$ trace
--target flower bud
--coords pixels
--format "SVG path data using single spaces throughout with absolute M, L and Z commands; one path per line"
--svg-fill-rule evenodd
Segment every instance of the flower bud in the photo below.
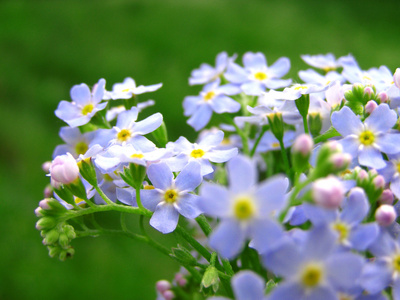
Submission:
M 374 100 L 370 100 L 370 102 L 369 100 L 365 106 L 365 113 L 366 111 L 369 115 L 370 114 L 376 109 L 378 105 Z
M 48 245 L 54 244 L 58 239 L 60 235 L 57 229 L 53 229 L 47 232 L 46 231 L 45 237 L 43 241 L 43 244 Z
M 36 222 L 36 229 L 39 230 L 49 230 L 53 228 L 57 225 L 57 221 L 55 218 L 47 216 L 45 216 L 38 220 L 38 222 Z
M 372 181 L 372 182 L 377 189 L 384 188 L 385 184 L 385 180 L 383 176 L 381 175 L 377 175 Z
M 301 154 L 303 157 L 307 157 L 310 155 L 314 145 L 313 140 L 308 134 L 302 134 L 296 138 L 293 144 L 292 148 L 292 152 Z
M 347 153 L 336 153 L 331 156 L 330 160 L 333 164 L 334 167 L 338 170 L 343 170 L 347 168 L 350 164 L 352 159 L 351 155 Z
M 171 300 L 175 298 L 175 294 L 172 292 L 174 291 L 168 290 L 166 291 L 163 293 L 162 292 L 162 296 L 163 296 L 165 300 Z
M 213 291 L 215 292 L 218 290 L 219 286 L 219 278 L 217 269 L 214 266 L 210 265 L 206 270 L 203 276 L 201 284 L 201 291 L 203 288 L 207 288 L 211 286 L 212 286 Z
M 380 92 L 378 95 L 378 99 L 379 99 L 381 103 L 386 103 L 389 99 L 388 95 L 387 93 L 383 91 L 384 92 Z
M 389 205 L 393 204 L 394 200 L 394 196 L 393 192 L 389 189 L 384 189 L 386 190 L 383 190 L 381 195 L 380 195 L 379 199 L 378 199 L 381 204 L 385 204 Z
M 65 155 L 61 155 L 56 157 L 53 161 L 51 165 L 50 170 L 51 178 L 57 182 L 64 184 L 69 184 L 73 182 L 78 178 L 79 174 L 79 169 L 76 162 L 75 158 L 69 153 Z
M 392 205 L 383 204 L 376 210 L 375 214 L 375 218 L 378 224 L 384 227 L 386 227 L 390 225 L 395 221 L 397 217 L 397 213 Z
M 375 91 L 371 88 L 373 87 L 368 86 L 364 88 L 364 95 L 366 95 L 371 96 L 374 92 Z
M 47 186 L 46 186 L 43 192 L 45 198 L 50 198 L 53 194 L 53 190 L 51 186 L 49 185 Z
M 339 207 L 343 200 L 345 191 L 340 181 L 336 177 L 332 176 L 328 176 L 328 177 L 316 180 L 313 185 L 312 190 L 312 195 L 315 202 L 316 203 L 321 206 L 328 209 L 335 209 Z
M 357 177 L 357 179 L 362 182 L 368 180 L 369 176 L 367 172 L 368 171 L 366 171 L 363 169 L 362 169 L 358 172 Z
M 397 68 L 393 76 L 393 80 L 395 85 L 396 85 L 396 87 L 400 89 L 400 68 Z
M 175 276 L 175 278 L 174 278 L 176 282 L 178 285 L 183 287 L 184 286 L 187 284 L 187 281 L 181 273 L 177 273 Z
M 171 288 L 171 285 L 169 281 L 165 280 L 160 280 L 156 282 L 156 289 L 159 293 L 163 294 L 163 293 Z
M 49 161 L 45 162 L 42 164 L 42 169 L 46 174 L 50 173 L 50 168 L 52 163 Z

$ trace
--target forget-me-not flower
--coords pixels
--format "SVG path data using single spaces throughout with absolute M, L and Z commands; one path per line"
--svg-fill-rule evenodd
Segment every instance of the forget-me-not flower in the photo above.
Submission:
M 148 92 L 152 92 L 157 90 L 162 87 L 162 83 L 152 85 L 148 86 L 142 86 L 144 85 L 136 86 L 135 80 L 130 77 L 126 77 L 122 83 L 114 83 L 112 91 L 106 91 L 103 98 L 107 100 L 110 99 L 129 99 L 137 95 L 142 94 Z

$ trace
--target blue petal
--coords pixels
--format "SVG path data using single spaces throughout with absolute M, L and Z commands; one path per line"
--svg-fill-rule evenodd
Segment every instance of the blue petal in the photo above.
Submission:
M 375 223 L 371 223 L 367 224 L 361 224 L 355 227 L 350 233 L 349 240 L 351 244 L 352 248 L 353 248 L 360 251 L 364 251 L 375 241 L 377 237 L 379 232 L 379 228 L 377 224 Z
M 364 261 L 361 256 L 351 253 L 338 253 L 333 255 L 327 260 L 326 264 L 328 280 L 335 288 L 342 289 L 347 289 L 352 287 L 361 274 Z
M 319 259 L 323 260 L 328 257 L 331 252 L 333 251 L 335 246 L 336 246 L 337 236 L 334 232 L 332 232 L 328 226 L 319 226 L 315 227 L 308 232 L 308 237 L 306 241 L 305 248 L 305 255 L 309 258 L 314 260 Z
M 140 198 L 143 205 L 143 206 L 151 211 L 155 211 L 156 207 L 160 202 L 164 200 L 163 197 L 163 193 L 161 190 L 157 189 L 153 189 L 149 190 L 145 189 L 141 189 L 140 192 Z
M 136 121 L 138 114 L 138 110 L 136 107 L 132 107 L 130 110 L 121 112 L 118 116 L 116 126 L 117 127 L 121 129 L 127 128 L 125 129 L 131 129 L 133 124 L 134 124 L 134 121 Z
M 237 300 L 263 300 L 264 294 L 265 282 L 263 278 L 256 274 L 250 271 L 245 270 L 238 273 L 232 278 L 231 282 L 234 293 Z
M 256 53 L 248 52 L 243 55 L 243 64 L 245 68 L 256 69 L 260 69 L 267 66 L 267 62 L 265 57 L 263 53 L 258 52 Z
M 301 297 L 303 296 L 305 292 L 303 288 L 297 283 L 287 283 L 283 282 L 285 283 L 280 284 L 274 288 L 269 298 L 267 299 L 272 300 L 281 300 L 285 299 L 289 300 L 300 299 L 305 299 Z
M 86 84 L 82 83 L 83 84 L 73 86 L 70 91 L 70 94 L 71 98 L 76 104 L 83 105 L 87 104 L 91 99 L 91 93 L 89 88 Z
M 150 116 L 143 120 L 136 123 L 135 124 L 133 128 L 134 132 L 141 135 L 144 135 L 154 131 L 155 130 L 162 125 L 163 117 L 160 113 L 157 113 Z
M 165 190 L 169 189 L 172 185 L 173 179 L 173 174 L 172 172 L 166 163 L 159 163 L 155 164 L 152 164 L 148 167 L 147 174 L 154 187 L 158 188 L 165 191 Z
M 360 279 L 361 286 L 367 291 L 372 294 L 378 293 L 384 289 L 390 284 L 392 277 L 392 273 L 389 267 L 386 262 L 380 260 L 373 263 L 369 263 L 364 267 L 363 272 Z
M 359 188 L 352 189 L 348 198 L 344 205 L 340 218 L 350 224 L 357 224 L 361 222 L 367 214 L 369 210 L 369 203 L 365 193 L 363 189 Z
M 348 107 L 344 106 L 341 110 L 333 113 L 331 117 L 332 124 L 335 129 L 344 137 L 352 134 L 356 134 L 361 131 L 362 131 L 363 127 L 363 125 L 361 121 L 358 116 L 356 116 L 352 110 Z
M 290 62 L 289 58 L 283 57 L 280 58 L 268 68 L 268 73 L 272 73 L 274 77 L 280 78 L 287 74 L 290 69 Z
M 247 192 L 256 184 L 257 180 L 257 171 L 253 161 L 244 156 L 238 155 L 230 160 L 227 165 L 228 171 L 229 182 L 230 190 L 234 193 Z
M 285 195 L 289 185 L 289 180 L 280 174 L 269 179 L 257 187 L 255 194 L 258 201 L 259 211 L 262 216 L 267 216 L 274 212 L 278 212 L 286 206 L 287 198 Z
M 189 163 L 185 166 L 185 167 L 177 177 L 175 181 L 176 188 L 180 191 L 192 191 L 198 186 L 199 186 L 202 181 L 201 171 L 199 162 L 193 161 Z
M 191 126 L 197 131 L 203 128 L 207 125 L 211 118 L 213 112 L 211 108 L 208 104 L 203 104 L 205 105 L 200 105 L 197 110 L 191 117 L 187 122 L 190 126 Z
M 214 150 L 207 153 L 207 158 L 211 161 L 217 163 L 221 163 L 226 162 L 237 155 L 238 153 L 238 149 L 236 148 L 231 148 L 233 149 L 223 150 Z
M 180 196 L 178 201 L 176 204 L 176 208 L 180 214 L 187 218 L 191 219 L 195 218 L 201 214 L 201 210 L 198 208 L 199 196 L 191 194 L 187 194 Z
M 278 245 L 282 238 L 283 238 L 284 234 L 282 227 L 273 221 L 268 219 L 263 220 L 255 220 L 251 227 L 251 234 L 252 236 L 251 247 L 256 249 L 260 253 L 264 253 L 269 250 Z
M 377 146 L 378 146 L 380 151 L 389 154 L 395 154 L 400 152 L 400 133 L 394 133 L 392 134 L 388 133 L 378 138 L 376 142 Z
M 150 225 L 159 231 L 165 234 L 169 233 L 175 230 L 176 227 L 178 223 L 179 215 L 179 214 L 173 205 L 161 203 L 157 205 L 156 209 L 153 215 L 150 220 Z
M 215 132 L 211 132 L 204 135 L 199 142 L 199 144 L 200 148 L 205 147 L 215 147 L 219 145 L 220 145 L 223 140 L 224 136 L 224 132 L 220 130 L 219 130 Z
M 386 166 L 386 163 L 382 156 L 381 152 L 377 149 L 371 146 L 368 146 L 363 148 L 363 149 L 359 151 L 358 162 L 359 160 L 360 165 L 366 166 L 377 169 L 380 169 Z
M 225 112 L 230 113 L 234 113 L 239 111 L 241 107 L 240 103 L 224 95 L 219 95 L 214 98 L 210 104 L 213 110 L 218 114 L 225 113 Z
M 211 247 L 215 249 L 222 257 L 230 259 L 234 258 L 240 251 L 244 245 L 245 239 L 244 231 L 241 227 L 239 222 L 230 219 L 226 219 L 221 221 L 217 228 L 213 232 L 209 241 Z
M 386 132 L 392 128 L 395 124 L 397 120 L 397 115 L 395 111 L 390 109 L 388 105 L 386 103 L 382 103 L 384 104 L 381 104 L 372 112 L 370 116 L 365 119 L 364 124 L 367 125 L 367 128 L 371 128 L 374 132 Z
M 222 217 L 228 215 L 230 208 L 230 196 L 228 190 L 223 186 L 212 183 L 205 182 L 201 187 L 200 191 L 200 195 L 201 199 L 200 198 L 199 205 L 200 209 L 204 211 L 207 214 L 213 216 Z M 219 201 L 215 201 L 216 198 Z

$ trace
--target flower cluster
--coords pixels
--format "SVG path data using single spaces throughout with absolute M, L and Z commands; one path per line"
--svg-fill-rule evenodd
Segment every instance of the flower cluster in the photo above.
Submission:
M 361 300 L 400 299 L 400 227 L 396 220 L 399 212 L 400 186 L 400 144 L 399 117 L 400 95 L 400 68 L 393 73 L 385 66 L 362 71 L 352 55 L 337 58 L 333 55 L 302 55 L 304 62 L 314 68 L 298 72 L 299 81 L 285 77 L 291 67 L 289 58 L 281 57 L 269 67 L 264 54 L 248 52 L 243 55 L 242 65 L 225 52 L 217 55 L 215 67 L 204 63 L 192 72 L 188 84 L 201 86 L 197 96 L 184 97 L 183 108 L 188 124 L 198 132 L 198 138 L 192 142 L 182 136 L 175 141 L 169 141 L 166 126 L 159 112 L 143 118 L 142 109 L 154 104 L 154 100 L 138 101 L 142 94 L 155 91 L 163 85 L 137 86 L 131 77 L 107 90 L 105 79 L 100 79 L 91 89 L 84 83 L 71 88 L 71 101 L 61 101 L 54 114 L 69 125 L 60 129 L 60 136 L 64 143 L 55 148 L 52 162 L 44 163 L 43 168 L 51 178 L 44 197 L 35 212 L 39 219 L 36 225 L 50 254 L 64 260 L 75 253 L 71 243 L 75 238 L 114 233 L 125 235 L 148 244 L 183 266 L 172 282 L 161 280 L 156 285 L 158 299 L 257 299 L 280 300 L 354 299 Z M 145 223 L 164 234 L 174 232 L 187 242 L 170 249 L 145 233 Z M 96 212 L 114 211 L 121 213 L 120 230 L 108 229 L 96 216 Z M 140 231 L 136 232 L 126 224 L 128 215 L 138 219 Z

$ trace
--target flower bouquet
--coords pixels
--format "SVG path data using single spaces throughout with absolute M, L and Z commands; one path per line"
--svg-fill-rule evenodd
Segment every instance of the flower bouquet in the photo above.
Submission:
M 90 89 L 86 84 L 74 85 L 70 93 L 72 101 L 61 101 L 54 114 L 69 125 L 61 128 L 59 134 L 64 143 L 55 148 L 52 161 L 43 164 L 43 168 L 51 179 L 35 212 L 39 219 L 36 225 L 51 256 L 64 260 L 74 255 L 73 239 L 106 234 L 122 235 L 153 247 L 183 266 L 172 280 L 161 280 L 156 283 L 157 299 L 278 299 L 326 300 L 335 299 L 400 299 L 400 248 L 397 201 L 400 197 L 400 134 L 399 130 L 400 68 L 394 74 L 385 66 L 362 70 L 352 55 L 337 58 L 333 55 L 303 55 L 302 59 L 313 68 L 298 72 L 301 84 L 285 77 L 290 68 L 290 60 L 284 56 L 269 66 L 263 53 L 244 53 L 241 64 L 236 63 L 236 57 L 223 52 L 218 55 L 214 66 L 203 64 L 190 75 L 189 84 L 203 86 L 198 95 L 184 97 L 183 108 L 188 124 L 198 132 L 198 138 L 193 142 L 182 136 L 175 141 L 169 141 L 167 127 L 160 112 L 141 119 L 141 111 L 154 104 L 153 100 L 142 101 L 145 94 L 161 88 L 162 84 L 137 86 L 131 77 L 107 90 L 105 80 L 101 79 Z M 176 246 L 169 248 L 146 232 L 145 224 L 164 234 L 175 233 L 181 240 Z M 98 220 L 97 213 L 110 211 L 120 213 L 118 228 L 109 229 Z M 128 218 L 137 220 L 140 229 L 134 230 L 127 223 Z

